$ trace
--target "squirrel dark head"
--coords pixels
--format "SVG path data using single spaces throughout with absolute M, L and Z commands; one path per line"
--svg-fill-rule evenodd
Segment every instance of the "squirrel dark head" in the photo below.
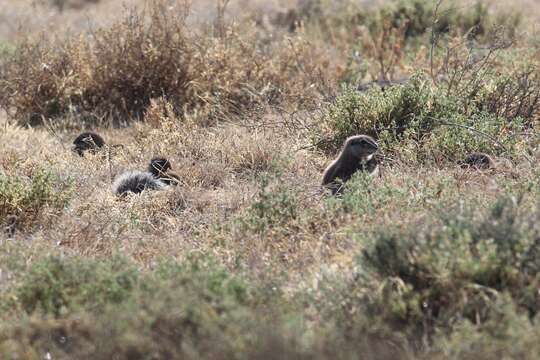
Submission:
M 461 163 L 461 168 L 471 168 L 475 169 L 482 170 L 493 168 L 495 164 L 492 158 L 488 154 L 480 152 L 475 152 L 468 154 L 465 158 Z
M 148 170 L 151 173 L 155 176 L 158 176 L 162 174 L 167 172 L 168 170 L 172 169 L 170 162 L 165 158 L 153 158 L 150 162 Z
M 348 138 L 345 143 L 344 150 L 349 154 L 360 160 L 369 160 L 374 153 L 378 150 L 378 146 L 375 140 L 371 137 L 367 135 L 357 135 Z
M 73 142 L 73 151 L 77 153 L 80 156 L 84 156 L 84 151 L 94 152 L 105 145 L 105 142 L 101 136 L 95 133 L 91 132 L 84 132 L 77 137 Z

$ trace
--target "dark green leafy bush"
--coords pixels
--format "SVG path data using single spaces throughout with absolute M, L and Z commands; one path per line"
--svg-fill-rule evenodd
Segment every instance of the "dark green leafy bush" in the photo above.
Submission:
M 471 151 L 481 151 L 513 157 L 517 155 L 521 143 L 526 140 L 521 135 L 535 120 L 516 117 L 510 119 L 498 115 L 503 109 L 495 105 L 488 110 L 485 105 L 483 111 L 476 106 L 484 100 L 467 95 L 463 97 L 447 93 L 443 87 L 436 86 L 424 76 L 418 74 L 405 84 L 392 86 L 386 89 L 374 88 L 364 92 L 348 87 L 328 106 L 320 122 L 313 130 L 313 142 L 320 148 L 328 152 L 337 151 L 347 137 L 358 134 L 369 134 L 377 139 L 384 150 L 398 153 L 403 152 L 404 147 L 413 147 L 416 160 L 425 161 L 435 158 L 439 160 L 458 160 Z M 481 86 L 488 87 L 490 82 L 486 80 Z
M 509 303 L 520 314 L 525 315 L 523 321 L 534 318 L 540 310 L 540 299 L 537 292 L 540 281 L 540 230 L 537 225 L 540 215 L 540 209 L 521 208 L 518 200 L 506 198 L 496 203 L 488 212 L 480 211 L 475 207 L 440 214 L 437 221 L 380 231 L 358 259 L 359 272 L 355 281 L 351 283 L 349 299 L 345 306 L 347 312 L 353 311 L 368 315 L 374 321 L 407 334 L 414 343 L 431 339 L 436 333 L 448 334 L 456 322 L 467 321 L 479 327 L 498 318 L 499 308 L 503 302 Z
M 417 139 L 432 130 L 436 124 L 434 118 L 451 116 L 458 111 L 458 103 L 455 99 L 447 97 L 438 88 L 431 86 L 430 81 L 418 75 L 405 85 L 394 86 L 385 90 L 375 88 L 365 92 L 359 92 L 353 88 L 346 88 L 327 109 L 320 126 L 315 135 L 315 142 L 327 150 L 339 148 L 347 137 L 356 134 L 368 134 L 376 137 L 383 132 L 391 134 L 394 138 L 407 132 Z

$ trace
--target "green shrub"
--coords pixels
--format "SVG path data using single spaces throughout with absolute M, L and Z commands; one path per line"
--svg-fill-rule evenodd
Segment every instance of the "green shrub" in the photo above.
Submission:
M 315 141 L 325 149 L 338 149 L 347 137 L 353 134 L 368 134 L 374 136 L 387 128 L 397 133 L 402 133 L 415 115 L 415 111 L 424 104 L 429 96 L 424 90 L 423 83 L 415 82 L 410 92 L 412 96 L 404 95 L 404 86 L 392 87 L 391 92 L 387 97 L 381 89 L 373 89 L 365 93 L 359 92 L 351 87 L 344 88 L 342 92 L 328 108 L 321 122 L 322 132 L 315 134 Z M 411 104 L 413 108 L 408 109 Z
M 184 263 L 164 262 L 158 263 L 153 271 L 148 274 L 142 272 L 131 263 L 121 258 L 115 258 L 103 262 L 78 259 L 51 257 L 34 263 L 26 272 L 11 298 L 12 305 L 16 305 L 29 314 L 36 312 L 60 316 L 80 311 L 95 312 L 101 311 L 107 306 L 124 303 L 129 300 L 150 298 L 160 291 L 166 292 L 175 290 L 191 292 L 206 298 L 216 306 L 215 311 L 220 311 L 231 304 L 247 301 L 248 293 L 240 281 L 231 276 L 212 262 L 194 257 Z
M 158 358 L 198 358 L 204 356 L 231 358 L 251 349 L 258 342 L 257 333 L 265 333 L 263 322 L 257 318 L 265 314 L 257 310 L 257 303 L 270 304 L 269 300 L 257 293 L 241 278 L 233 275 L 211 260 L 193 256 L 180 263 L 169 261 L 157 263 L 151 271 L 140 270 L 133 264 L 119 258 L 102 261 L 51 257 L 41 260 L 32 265 L 14 288 L 0 293 L 1 309 L 5 309 L 0 318 L 11 321 L 2 321 L 0 332 L 0 354 L 21 351 L 49 351 L 57 358 L 109 358 L 114 355 L 120 358 L 146 358 L 149 354 Z M 20 310 L 30 315 L 31 322 L 25 322 Z M 19 319 L 19 324 L 13 323 L 12 319 Z M 279 342 L 286 341 L 279 336 Z
M 508 122 L 503 118 L 487 113 L 479 113 L 468 117 L 463 115 L 454 117 L 449 121 L 444 119 L 440 124 L 425 140 L 423 146 L 430 151 L 430 156 L 442 159 L 446 159 L 457 160 L 462 159 L 469 153 L 476 151 L 481 151 L 490 154 L 502 155 L 511 157 L 515 157 L 521 148 L 520 146 L 525 139 L 520 135 L 525 129 L 524 121 L 520 118 L 514 118 L 512 122 Z
M 441 213 L 436 221 L 380 231 L 358 259 L 358 276 L 349 289 L 351 294 L 344 308 L 366 314 L 374 321 L 405 333 L 414 342 L 432 338 L 436 333 L 449 334 L 456 321 L 465 319 L 479 327 L 496 318 L 501 300 L 506 299 L 521 315 L 532 318 L 540 311 L 540 303 L 537 293 L 537 287 L 540 280 L 540 230 L 537 225 L 540 214 L 538 208 L 532 212 L 524 205 L 522 209 L 516 199 L 502 199 L 493 205 L 490 211 L 479 214 L 478 208 Z
M 443 88 L 435 85 L 424 76 L 419 74 L 403 85 L 396 85 L 386 89 L 374 88 L 364 92 L 348 87 L 328 106 L 319 123 L 312 130 L 312 141 L 318 147 L 328 152 L 334 152 L 341 147 L 347 137 L 359 134 L 367 134 L 377 138 L 383 150 L 402 154 L 404 148 L 413 147 L 415 159 L 421 161 L 428 161 L 435 156 L 439 159 L 455 161 L 460 159 L 469 152 L 477 151 L 514 156 L 522 149 L 521 144 L 527 139 L 520 135 L 535 121 L 515 117 L 511 119 L 497 115 L 503 109 L 493 106 L 488 113 L 486 106 L 481 109 L 476 105 L 481 99 L 463 95 L 463 97 L 446 93 Z M 487 89 L 490 82 L 486 80 L 481 86 Z
M 43 170 L 38 170 L 32 175 L 30 179 L 26 179 L 16 176 L 8 176 L 4 174 L 0 174 L 0 224 L 6 225 L 8 222 L 10 227 L 23 228 L 27 226 L 31 226 L 39 219 L 45 218 L 49 215 L 53 215 L 62 210 L 69 200 L 71 196 L 71 182 L 62 182 L 50 172 Z
M 510 359 L 525 359 L 534 360 L 540 352 L 540 345 L 538 341 L 540 334 L 540 324 L 537 319 L 532 322 L 528 320 L 526 315 L 521 314 L 512 301 L 506 296 L 502 296 L 493 307 L 494 316 L 486 322 L 479 326 L 467 320 L 458 320 L 452 327 L 452 332 L 451 336 L 438 338 L 435 348 L 440 349 L 440 355 L 435 359 L 490 359 L 503 356 Z
M 490 6 L 482 1 L 478 1 L 473 4 L 465 4 L 459 1 L 442 2 L 434 18 L 437 1 L 421 0 L 394 0 L 379 6 L 360 6 L 352 1 L 344 1 L 339 3 L 320 1 L 305 1 L 297 10 L 298 19 L 308 23 L 322 25 L 330 29 L 342 28 L 353 29 L 359 25 L 366 25 L 373 36 L 382 33 L 384 26 L 389 25 L 386 29 L 402 29 L 403 35 L 406 40 L 413 40 L 430 32 L 433 26 L 436 34 L 456 33 L 461 35 L 468 33 L 470 38 L 486 38 L 498 27 L 504 27 L 510 36 L 514 35 L 522 20 L 521 12 L 505 13 L 493 11 Z
M 366 134 L 378 137 L 382 133 L 387 133 L 391 141 L 395 141 L 401 136 L 406 135 L 418 140 L 428 133 L 437 125 L 436 119 L 443 118 L 453 118 L 455 114 L 459 113 L 459 103 L 457 99 L 445 96 L 441 90 L 433 85 L 424 77 L 419 75 L 414 77 L 407 84 L 394 86 L 384 90 L 378 88 L 374 88 L 366 92 L 360 92 L 353 88 L 347 87 L 326 110 L 320 125 L 314 133 L 314 142 L 326 150 L 334 150 L 340 147 L 347 137 L 356 134 Z
M 68 261 L 57 258 L 47 258 L 32 265 L 16 292 L 16 299 L 27 313 L 31 314 L 38 310 L 42 313 L 58 316 L 66 312 L 72 311 L 79 306 L 91 308 L 95 311 L 102 309 L 105 304 L 122 302 L 128 297 L 137 280 L 136 270 L 132 267 L 128 267 L 126 263 L 116 259 L 108 263 L 100 263 Z
M 269 179 L 264 177 L 256 200 L 252 203 L 245 216 L 240 220 L 244 227 L 252 230 L 256 232 L 262 233 L 269 229 L 279 229 L 285 227 L 285 225 L 297 218 L 299 214 L 298 201 L 296 194 L 287 187 L 279 186 L 272 189 L 269 188 Z
M 447 33 L 451 31 L 456 31 L 463 34 L 469 31 L 475 36 L 480 36 L 485 34 L 494 24 L 489 23 L 494 20 L 489 14 L 487 5 L 479 1 L 472 6 L 465 6 L 461 7 L 455 2 L 443 3 L 438 12 L 436 20 L 434 17 L 436 2 L 424 0 L 401 0 L 393 2 L 390 6 L 381 10 L 382 18 L 389 19 L 393 26 L 397 28 L 405 23 L 405 32 L 404 34 L 407 38 L 420 36 L 431 31 L 432 26 L 435 26 L 434 33 Z M 496 25 L 503 25 L 501 21 Z
M 200 256 L 187 259 L 179 263 L 171 261 L 157 263 L 153 269 L 145 271 L 136 268 L 133 264 L 117 258 L 103 261 L 61 258 L 46 258 L 31 266 L 14 290 L 0 291 L 0 301 L 12 304 L 20 301 L 25 306 L 8 308 L 8 312 L 0 312 L 0 355 L 26 357 L 36 354 L 50 353 L 52 357 L 62 359 L 116 358 L 121 359 L 198 359 L 202 358 L 225 359 L 265 359 L 279 357 L 300 359 L 325 359 L 330 354 L 343 359 L 352 358 L 360 351 L 374 359 L 382 359 L 389 354 L 402 357 L 400 350 L 384 348 L 385 340 L 366 337 L 346 341 L 337 333 L 328 337 L 327 333 L 315 329 L 312 335 L 307 336 L 307 324 L 294 299 L 287 299 L 280 290 L 266 291 L 263 283 L 252 284 L 238 276 L 233 275 L 211 260 Z M 16 312 L 18 310 L 32 311 L 30 318 Z M 333 328 L 323 324 L 326 332 Z
M 347 213 L 354 213 L 360 216 L 373 214 L 378 210 L 390 204 L 399 204 L 403 201 L 407 202 L 410 189 L 406 187 L 400 188 L 393 185 L 381 184 L 378 186 L 373 186 L 373 177 L 367 173 L 363 172 L 358 172 L 345 184 L 342 196 L 338 198 L 334 197 L 327 198 L 327 203 L 332 210 L 337 211 L 343 211 Z M 411 202 L 408 202 L 407 206 L 412 206 Z

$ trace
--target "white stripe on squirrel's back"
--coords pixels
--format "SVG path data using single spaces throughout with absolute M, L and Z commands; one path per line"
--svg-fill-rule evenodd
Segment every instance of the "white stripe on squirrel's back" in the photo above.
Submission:
M 129 192 L 135 193 L 139 193 L 145 190 L 157 190 L 162 189 L 167 186 L 160 180 L 155 178 L 152 174 L 148 172 L 134 171 L 128 171 L 116 177 L 115 181 L 114 181 L 112 186 L 113 192 L 117 195 L 123 195 Z

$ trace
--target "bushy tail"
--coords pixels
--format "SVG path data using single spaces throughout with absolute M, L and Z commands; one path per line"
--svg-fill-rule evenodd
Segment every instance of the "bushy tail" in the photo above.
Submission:
M 139 193 L 145 190 L 158 190 L 163 188 L 167 185 L 158 179 L 157 179 L 151 174 L 147 172 L 133 171 L 129 171 L 118 176 L 115 180 L 112 186 L 113 192 L 117 195 L 124 195 L 130 192 L 135 193 Z

